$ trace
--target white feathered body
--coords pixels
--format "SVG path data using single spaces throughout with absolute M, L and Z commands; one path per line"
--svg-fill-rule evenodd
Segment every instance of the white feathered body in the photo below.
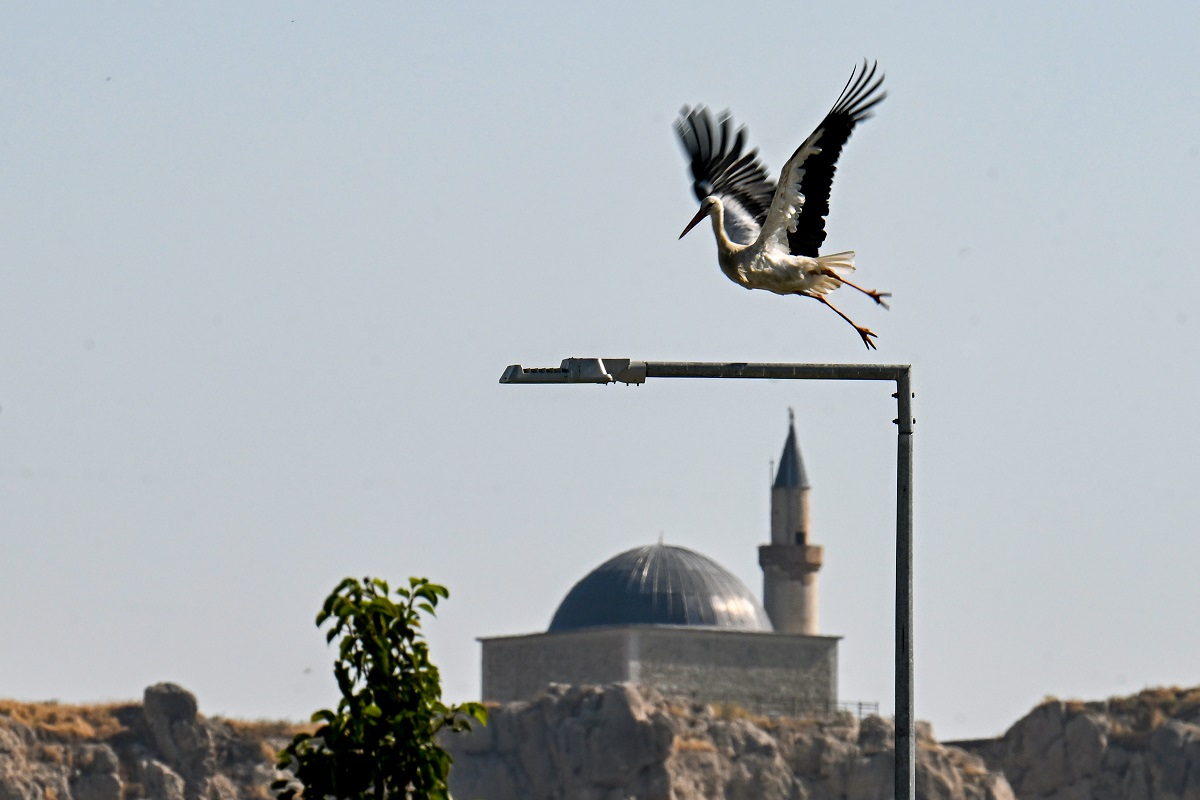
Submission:
M 855 253 L 850 251 L 812 257 L 791 254 L 788 250 L 786 236 L 771 236 L 767 227 L 762 228 L 769 235 L 761 235 L 751 244 L 741 244 L 731 241 L 726 232 L 724 222 L 724 210 L 719 200 L 713 198 L 715 206 L 710 216 L 717 241 L 718 261 L 722 272 L 732 281 L 748 289 L 761 289 L 782 295 L 794 294 L 801 292 L 823 295 L 840 287 L 842 283 L 837 276 L 853 273 Z M 803 204 L 803 198 L 797 198 L 794 203 L 797 208 Z M 776 229 L 786 230 L 786 225 Z M 794 211 L 787 216 L 794 218 Z

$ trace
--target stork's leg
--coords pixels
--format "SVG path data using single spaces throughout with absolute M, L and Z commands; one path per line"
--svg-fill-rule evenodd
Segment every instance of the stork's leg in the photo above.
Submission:
M 822 295 L 805 291 L 796 293 L 817 300 L 828 307 L 849 324 L 857 331 L 868 349 L 877 349 L 877 348 L 871 337 L 877 338 L 877 335 L 872 332 L 867 328 L 859 326 L 855 323 L 845 314 L 835 307 Z
M 882 292 L 865 289 L 847 280 L 843 277 L 832 270 L 825 270 L 825 274 L 836 279 L 841 283 L 846 285 L 866 295 L 871 298 L 878 304 L 887 309 L 891 307 L 882 299 L 892 296 L 890 292 Z

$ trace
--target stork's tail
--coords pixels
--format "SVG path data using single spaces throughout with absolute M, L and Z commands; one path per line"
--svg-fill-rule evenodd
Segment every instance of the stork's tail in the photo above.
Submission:
M 855 251 L 844 251 L 838 253 L 830 254 L 817 257 L 818 271 L 821 275 L 810 291 L 820 294 L 824 294 L 838 288 L 842 285 L 837 276 L 855 271 L 854 261 L 855 257 Z

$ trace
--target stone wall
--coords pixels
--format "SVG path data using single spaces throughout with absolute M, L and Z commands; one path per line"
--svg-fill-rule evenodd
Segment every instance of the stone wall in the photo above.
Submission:
M 480 639 L 482 647 L 482 696 L 485 701 L 503 702 L 533 697 L 552 683 L 580 684 L 591 683 L 607 684 L 631 680 L 628 652 L 627 628 L 605 628 L 549 634 L 538 634 Z
M 702 632 L 663 628 L 647 630 L 640 635 L 640 666 L 638 681 L 668 695 L 685 696 L 701 704 L 729 703 L 760 712 L 773 711 L 785 714 L 796 714 L 806 710 L 832 708 L 837 699 L 837 638 L 734 632 Z
M 701 703 L 731 703 L 757 710 L 792 714 L 807 709 L 827 709 L 837 701 L 837 637 L 828 637 L 660 626 L 627 626 L 483 640 L 483 700 L 505 702 L 532 698 L 552 683 L 579 685 L 637 682 L 667 694 L 685 696 Z

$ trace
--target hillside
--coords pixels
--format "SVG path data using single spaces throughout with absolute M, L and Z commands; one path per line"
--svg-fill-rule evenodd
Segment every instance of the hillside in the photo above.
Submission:
M 982 757 L 992 769 L 1002 770 L 1019 797 L 1070 800 L 1077 798 L 1148 800 L 1159 798 L 1200 798 L 1200 689 L 1160 688 L 1145 690 L 1135 695 L 1095 702 L 1067 701 L 1049 698 L 1014 725 L 999 739 L 957 743 L 961 747 Z
M 118 800 L 143 797 L 158 800 L 227 800 L 270 797 L 267 787 L 274 774 L 274 755 L 300 726 L 267 722 L 251 723 L 200 716 L 194 695 L 173 684 L 165 683 L 146 688 L 142 702 L 86 706 L 0 701 L 0 800 Z
M 604 687 L 555 687 L 535 701 L 510 703 L 492 710 L 488 727 L 457 738 L 450 745 L 456 761 L 450 783 L 456 797 L 501 800 L 524 798 L 577 798 L 589 800 L 616 800 L 629 797 L 680 800 L 727 798 L 739 800 L 875 800 L 891 796 L 894 783 L 893 723 L 874 716 L 861 721 L 849 715 L 812 719 L 754 717 L 737 709 L 715 709 L 662 698 L 655 692 L 621 684 Z M 934 742 L 926 725 L 918 728 L 918 796 L 950 800 L 1003 800 L 1014 797 L 1003 775 L 990 771 L 981 757 Z
M 819 719 L 760 718 L 734 708 L 698 707 L 623 684 L 604 687 L 553 687 L 536 701 L 493 706 L 488 727 L 446 739 L 456 761 L 451 783 L 457 798 L 609 800 L 620 798 L 786 800 L 872 800 L 892 795 L 893 731 L 889 720 L 843 716 Z M 275 753 L 300 726 L 275 722 L 252 723 L 201 716 L 194 696 L 174 684 L 147 687 L 142 702 L 87 706 L 0 701 L 0 800 L 199 800 L 268 799 Z M 1200 798 L 1200 691 L 1171 688 L 1090 703 L 1047 699 L 997 739 L 939 744 L 925 725 L 918 728 L 918 796 L 932 800 L 1035 800 Z

